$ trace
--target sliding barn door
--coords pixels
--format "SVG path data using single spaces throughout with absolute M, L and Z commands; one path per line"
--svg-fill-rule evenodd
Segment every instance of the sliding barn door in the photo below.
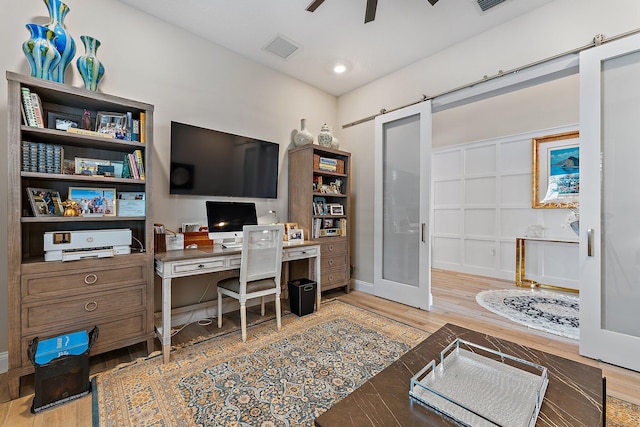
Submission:
M 640 185 L 640 83 L 640 35 L 635 35 L 582 52 L 580 60 L 580 148 L 581 152 L 580 241 L 581 278 L 580 289 L 580 354 L 640 372 Z
M 374 260 L 374 292 L 377 296 L 427 310 L 432 303 L 430 281 L 430 251 L 429 222 L 431 122 L 431 103 L 427 101 L 376 117 L 375 126 L 375 147 Z

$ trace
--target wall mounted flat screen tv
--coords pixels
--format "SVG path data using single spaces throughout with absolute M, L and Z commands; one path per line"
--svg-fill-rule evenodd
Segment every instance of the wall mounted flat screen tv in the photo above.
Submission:
M 279 151 L 279 144 L 171 121 L 170 194 L 260 198 L 277 198 Z

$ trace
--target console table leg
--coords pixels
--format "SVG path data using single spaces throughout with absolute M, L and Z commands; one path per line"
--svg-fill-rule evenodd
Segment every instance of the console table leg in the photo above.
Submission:
M 8 378 L 8 380 L 9 396 L 11 400 L 16 399 L 19 397 L 20 382 L 20 378 L 19 376 L 17 377 L 12 377 Z

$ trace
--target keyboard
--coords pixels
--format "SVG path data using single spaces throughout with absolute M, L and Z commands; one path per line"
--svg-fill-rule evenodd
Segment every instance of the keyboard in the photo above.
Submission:
M 224 243 L 222 244 L 223 248 L 236 249 L 241 249 L 242 247 L 242 243 L 237 243 L 233 242 L 235 243 Z

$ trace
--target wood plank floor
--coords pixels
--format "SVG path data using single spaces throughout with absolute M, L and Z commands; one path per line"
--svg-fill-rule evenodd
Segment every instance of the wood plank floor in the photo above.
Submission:
M 429 332 L 433 332 L 446 323 L 453 323 L 587 364 L 600 367 L 607 378 L 608 394 L 640 405 L 640 373 L 627 370 L 582 357 L 578 353 L 578 346 L 575 341 L 523 327 L 483 309 L 474 300 L 478 292 L 489 289 L 514 289 L 513 282 L 438 270 L 432 270 L 432 288 L 434 303 L 431 311 L 427 312 L 355 291 L 348 294 L 338 291 L 326 293 L 323 298 L 336 298 L 412 325 Z M 30 412 L 33 391 L 32 376 L 23 381 L 20 398 L 10 401 L 8 395 L 7 374 L 0 374 L 0 426 L 23 427 L 91 426 L 91 395 L 35 415 Z M 144 345 L 138 345 L 91 358 L 91 374 L 97 373 L 146 355 Z M 218 332 L 217 325 L 202 325 L 192 324 L 174 337 L 174 343 L 184 342 L 198 336 Z M 236 314 L 224 315 L 224 331 L 239 327 Z M 249 316 L 249 321 L 257 319 L 257 314 L 253 313 Z M 160 350 L 157 342 L 155 350 Z

